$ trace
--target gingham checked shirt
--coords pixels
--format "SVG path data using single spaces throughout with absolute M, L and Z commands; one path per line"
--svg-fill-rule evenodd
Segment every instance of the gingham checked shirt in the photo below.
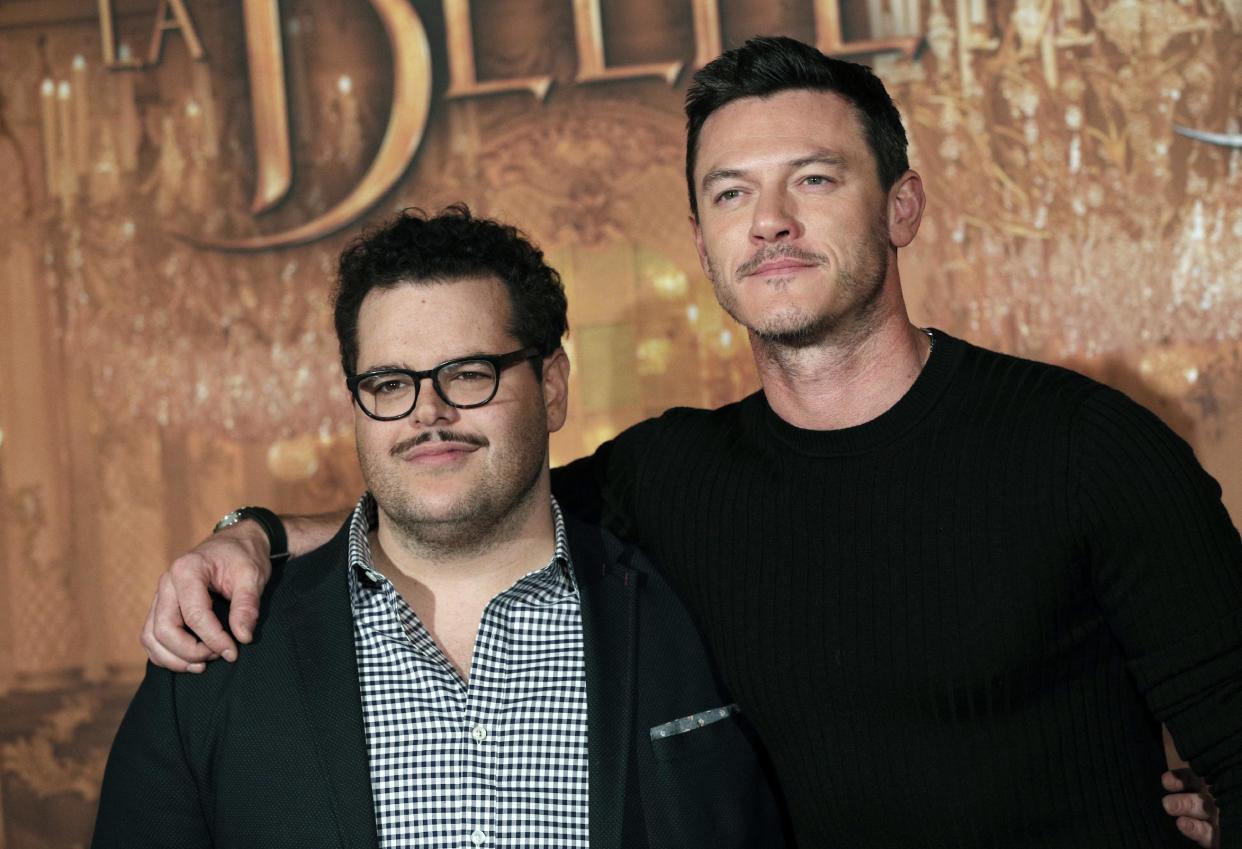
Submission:
M 556 554 L 546 567 L 526 575 L 487 604 L 480 623 L 468 682 L 463 680 L 392 584 L 372 567 L 368 533 L 376 524 L 376 502 L 366 493 L 353 512 L 350 529 L 348 579 L 354 618 L 355 643 L 378 838 L 381 848 L 473 849 L 477 847 L 588 847 L 588 784 L 587 707 L 580 607 L 561 513 L 554 499 Z

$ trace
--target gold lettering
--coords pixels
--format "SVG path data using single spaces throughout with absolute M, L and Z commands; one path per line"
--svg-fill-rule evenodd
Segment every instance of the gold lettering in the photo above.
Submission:
M 141 60 L 130 58 L 122 58 L 118 60 L 116 46 L 114 21 L 111 0 L 98 0 L 98 5 L 100 16 L 100 28 L 102 45 L 103 63 L 108 69 L 129 69 L 138 68 L 142 66 Z
M 703 67 L 719 55 L 723 50 L 722 46 L 718 0 L 692 0 L 693 26 L 695 45 L 694 69 L 698 69 Z
M 813 6 L 816 34 L 816 45 L 823 53 L 834 56 L 846 56 L 871 53 L 899 52 L 908 59 L 912 59 L 921 41 L 921 36 L 904 36 L 848 42 L 844 41 L 842 32 L 839 0 L 814 0 Z
M 573 0 L 573 11 L 579 67 L 576 82 L 582 83 L 636 78 L 654 76 L 663 78 L 671 86 L 682 68 L 682 62 L 644 64 L 626 67 L 606 68 L 602 30 L 602 16 L 598 0 Z
M 529 90 L 537 99 L 542 100 L 546 97 L 552 82 L 551 76 L 543 76 L 479 82 L 477 76 L 469 0 L 442 0 L 446 29 L 446 46 L 450 71 L 450 84 L 444 96 L 450 99 L 512 91 Z
M 342 200 L 317 218 L 289 230 L 273 234 L 241 239 L 215 239 L 180 233 L 180 238 L 203 247 L 225 250 L 260 251 L 306 244 L 320 239 L 349 225 L 376 203 L 402 176 L 417 152 L 425 131 L 431 101 L 432 83 L 431 53 L 425 29 L 418 14 L 406 0 L 370 0 L 382 23 L 389 41 L 394 63 L 394 83 L 393 100 L 388 125 L 375 158 L 357 186 Z
M 191 58 L 197 61 L 202 61 L 205 55 L 200 41 L 194 28 L 193 22 L 184 4 L 184 0 L 160 0 L 155 17 L 155 23 L 148 55 L 148 63 L 153 65 L 159 62 L 165 35 L 170 30 L 180 30 L 186 41 Z M 171 9 L 173 18 L 167 16 Z
M 282 200 L 292 185 L 292 172 L 287 97 L 278 0 L 244 0 L 243 8 L 256 158 L 256 179 L 251 211 L 257 215 L 269 210 Z

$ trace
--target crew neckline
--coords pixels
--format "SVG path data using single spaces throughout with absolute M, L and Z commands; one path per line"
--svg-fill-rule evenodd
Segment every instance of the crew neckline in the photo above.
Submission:
M 909 390 L 890 408 L 875 418 L 858 425 L 834 430 L 816 430 L 800 428 L 786 421 L 773 411 L 762 389 L 747 399 L 748 416 L 764 436 L 770 436 L 797 453 L 808 456 L 834 456 L 862 453 L 886 445 L 913 427 L 931 410 L 950 382 L 966 347 L 964 342 L 935 328 L 929 328 L 933 342 L 928 360 Z

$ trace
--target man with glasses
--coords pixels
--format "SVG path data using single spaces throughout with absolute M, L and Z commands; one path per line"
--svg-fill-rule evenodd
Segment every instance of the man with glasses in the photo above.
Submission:
M 640 553 L 603 531 L 563 515 L 549 490 L 548 435 L 562 427 L 567 411 L 566 302 L 558 275 L 516 230 L 453 207 L 433 219 L 406 212 L 342 253 L 334 319 L 355 415 L 357 450 L 368 491 L 329 543 L 281 569 L 266 591 L 261 627 L 233 664 L 218 664 L 202 676 L 176 675 L 151 666 L 123 721 L 108 760 L 93 845 L 97 847 L 447 847 L 770 847 L 783 843 L 778 810 L 741 717 L 720 690 L 689 615 Z
M 696 74 L 687 98 L 686 172 L 693 238 L 720 305 L 748 331 L 763 391 L 717 410 L 676 409 L 634 427 L 553 477 L 566 508 L 597 517 L 650 552 L 696 617 L 729 686 L 772 758 L 799 844 L 805 847 L 1158 847 L 1178 841 L 1175 823 L 1161 813 L 1162 723 L 1219 795 L 1225 847 L 1242 847 L 1242 545 L 1212 481 L 1182 441 L 1152 415 L 1117 392 L 1064 369 L 994 353 L 909 320 L 897 257 L 918 233 L 925 202 L 921 176 L 909 168 L 905 129 L 884 85 L 868 70 L 786 38 L 760 38 L 725 53 Z M 154 662 L 199 670 L 213 649 L 229 658 L 235 644 L 209 613 L 207 583 L 248 601 L 231 621 L 239 638 L 246 639 L 269 545 L 253 523 L 204 544 L 164 576 L 143 639 Z M 1205 822 L 1177 824 L 1207 844 Z M 200 643 L 182 631 L 177 596 Z M 295 531 L 304 545 L 321 534 L 303 523 Z

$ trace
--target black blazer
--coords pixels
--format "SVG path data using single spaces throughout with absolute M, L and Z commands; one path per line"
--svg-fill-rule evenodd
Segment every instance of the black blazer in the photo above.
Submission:
M 101 849 L 229 847 L 288 848 L 378 846 L 356 666 L 352 616 L 344 571 L 347 560 L 348 522 L 328 545 L 277 570 L 265 594 L 261 627 L 235 663 L 213 663 L 200 675 L 174 674 L 151 665 L 121 724 L 108 761 L 92 846 Z M 728 704 L 688 613 L 642 555 L 606 532 L 566 517 L 572 559 L 581 599 L 588 698 L 590 833 L 592 849 L 775 847 L 784 845 L 782 819 L 744 719 L 737 715 L 654 740 L 650 729 Z

